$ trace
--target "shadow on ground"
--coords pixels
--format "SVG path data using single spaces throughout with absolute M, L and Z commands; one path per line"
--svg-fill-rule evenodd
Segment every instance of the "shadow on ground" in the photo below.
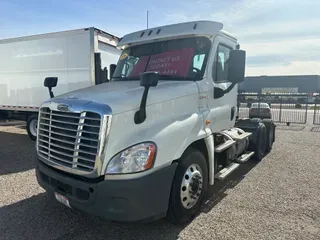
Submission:
M 286 124 L 277 124 L 276 129 L 278 130 L 282 130 L 297 131 L 301 131 L 305 129 L 306 127 L 306 125 L 292 124 L 291 123 L 288 127 Z
M 15 126 L 20 129 L 26 130 L 26 126 L 24 125 L 18 125 L 20 126 Z
M 52 199 L 45 193 L 41 193 L 25 200 L 0 208 L 0 225 L 1 239 L 78 239 L 76 240 L 85 239 L 119 239 L 123 240 L 130 239 L 176 239 L 182 227 L 177 227 L 170 224 L 166 221 L 162 220 L 147 224 L 139 224 L 117 223 L 102 220 L 63 206 L 59 203 Z
M 46 193 L 41 193 L 15 203 L 0 208 L 0 227 L 1 239 L 96 239 L 124 239 L 122 240 L 131 239 L 156 239 L 160 240 L 171 239 L 177 239 L 180 232 L 189 225 L 175 226 L 165 220 L 161 220 L 147 224 L 140 224 L 118 223 L 101 220 L 100 218 L 90 216 L 72 209 L 67 208 L 49 197 Z M 35 149 L 34 142 L 30 140 L 26 134 L 21 134 L 21 128 L 19 133 L 0 131 L 0 175 L 20 172 L 29 170 L 35 167 Z M 255 167 L 257 163 L 252 160 L 247 163 L 242 165 L 233 174 L 223 181 L 216 181 L 215 185 L 209 189 L 208 194 L 201 209 L 201 214 L 207 214 L 215 206 L 227 196 L 227 190 L 233 188 L 242 181 L 250 170 Z
M 35 157 L 35 143 L 28 138 L 27 134 L 23 134 L 15 132 L 0 131 L 0 175 L 2 175 L 20 172 L 26 171 L 31 169 L 35 167 L 34 161 Z
M 25 200 L 0 208 L 0 231 L 2 236 L 6 239 L 93 239 L 119 239 L 123 240 L 130 239 L 149 239 L 147 240 L 156 239 L 160 240 L 171 239 L 177 239 L 180 233 L 187 225 L 174 226 L 164 219 L 152 223 L 142 224 L 116 223 L 102 220 L 63 206 L 50 197 L 45 193 L 41 193 Z M 240 166 L 240 168 L 224 181 L 220 182 L 216 182 L 215 186 L 209 189 L 209 193 L 201 209 L 202 213 L 206 214 L 227 195 L 226 191 L 240 183 L 245 176 L 257 163 L 252 161 Z
M 320 132 L 320 127 L 312 127 L 310 131 L 313 132 Z
M 253 160 L 249 160 L 247 163 L 240 165 L 240 167 L 223 181 L 221 181 L 215 180 L 215 182 L 214 186 L 210 187 L 209 189 L 207 198 L 205 200 L 203 206 L 202 204 L 201 212 L 207 213 L 217 204 L 225 197 L 227 196 L 226 190 L 234 188 L 237 185 L 244 179 L 246 174 L 258 164 L 258 162 Z
M 0 126 L 9 126 L 7 127 L 12 126 L 20 126 L 25 125 L 25 122 L 24 121 L 20 121 L 6 120 L 1 120 L 0 118 Z

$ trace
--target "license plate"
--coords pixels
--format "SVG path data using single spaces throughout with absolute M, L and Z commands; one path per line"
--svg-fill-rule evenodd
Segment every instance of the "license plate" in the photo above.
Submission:
M 71 206 L 70 206 L 68 198 L 60 194 L 55 192 L 55 196 L 56 200 L 68 207 L 71 208 Z

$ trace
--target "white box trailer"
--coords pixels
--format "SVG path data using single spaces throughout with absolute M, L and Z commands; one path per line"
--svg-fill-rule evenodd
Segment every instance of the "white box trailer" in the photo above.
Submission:
M 57 95 L 98 84 L 108 81 L 108 71 L 110 64 L 115 64 L 121 52 L 116 47 L 119 38 L 110 34 L 92 27 L 81 29 L 44 34 L 0 40 L 0 113 L 3 118 L 24 118 L 27 122 L 27 128 L 29 136 L 34 140 L 36 137 L 36 126 L 37 114 L 41 103 L 50 97 L 48 91 L 43 85 L 45 77 L 58 77 L 58 84 L 55 90 L 55 94 Z

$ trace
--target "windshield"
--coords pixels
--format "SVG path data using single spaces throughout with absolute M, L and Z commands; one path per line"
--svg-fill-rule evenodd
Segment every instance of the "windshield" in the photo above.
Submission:
M 210 40 L 205 37 L 191 37 L 189 38 L 177 39 L 157 42 L 130 47 L 125 49 L 120 56 L 116 69 L 113 76 L 112 81 L 139 80 L 141 73 L 148 71 L 154 71 L 159 72 L 160 78 L 162 80 L 201 80 L 203 77 L 211 44 Z

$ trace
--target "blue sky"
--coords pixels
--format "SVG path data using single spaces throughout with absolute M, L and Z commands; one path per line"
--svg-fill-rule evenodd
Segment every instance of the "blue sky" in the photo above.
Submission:
M 11 0 L 0 0 L 0 39 L 4 38 L 93 26 L 119 36 L 129 32 L 146 28 L 146 11 L 149 10 L 149 26 L 151 27 L 191 20 L 211 20 L 223 22 L 226 30 L 238 38 L 242 48 L 247 51 L 247 75 L 264 75 L 313 74 L 320 74 L 320 0 L 314 0 L 191 0 L 168 0 L 156 1 L 138 0 L 134 1 L 124 0 L 101 0 L 91 1 L 79 0 L 75 1 L 67 0 L 46 1 L 34 0 L 25 1 Z

